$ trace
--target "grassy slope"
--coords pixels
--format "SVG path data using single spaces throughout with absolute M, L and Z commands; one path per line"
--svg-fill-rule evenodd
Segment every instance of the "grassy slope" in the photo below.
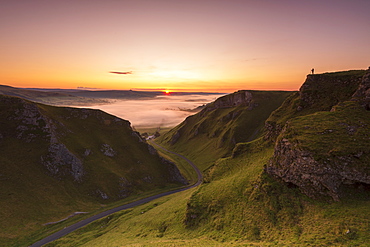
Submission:
M 167 133 L 161 136 L 158 140 L 161 144 L 187 156 L 195 162 L 201 170 L 206 170 L 216 159 L 230 155 L 236 143 L 252 140 L 258 137 L 266 119 L 284 100 L 289 95 L 293 92 L 275 91 L 250 91 L 253 96 L 253 104 L 259 105 L 250 110 L 248 106 L 241 106 L 226 108 L 222 108 L 207 110 L 213 107 L 212 103 L 199 113 L 189 117 L 183 122 Z M 180 137 L 175 144 L 170 144 L 176 133 L 180 133 Z
M 37 136 L 31 143 L 13 137 L 17 134 L 18 119 L 10 121 L 9 117 L 16 116 L 15 111 L 31 103 L 5 96 L 0 97 L 12 100 L 12 104 L 1 102 L 0 107 L 1 114 L 0 129 L 0 162 L 1 166 L 0 177 L 1 188 L 0 193 L 0 233 L 1 245 L 9 246 L 19 244 L 19 246 L 27 245 L 21 241 L 32 243 L 35 239 L 27 240 L 29 236 L 39 231 L 47 231 L 53 228 L 42 224 L 62 219 L 77 211 L 84 211 L 91 212 L 102 208 L 102 203 L 109 204 L 119 200 L 120 178 L 124 178 L 130 183 L 129 192 L 134 197 L 152 191 L 158 192 L 180 185 L 169 181 L 169 173 L 166 166 L 161 163 L 160 158 L 149 154 L 147 144 L 138 142 L 138 137 L 133 135 L 128 122 L 121 120 L 117 122 L 117 118 L 102 112 L 94 110 L 87 110 L 87 113 L 82 110 L 69 108 L 60 108 L 36 104 L 42 114 L 52 120 L 57 128 L 58 138 L 74 155 L 82 160 L 86 174 L 83 178 L 83 182 L 75 182 L 71 176 L 54 177 L 47 175 L 47 171 L 41 163 L 41 156 L 45 154 L 49 144 L 49 140 L 44 135 L 41 129 L 37 128 L 31 131 Z M 108 144 L 118 153 L 115 157 L 106 157 L 100 150 L 103 143 Z M 95 192 L 99 189 L 107 194 L 109 199 L 104 200 Z M 91 153 L 87 158 L 83 155 L 86 149 L 90 149 Z M 150 175 L 150 182 L 146 179 Z
M 347 71 L 321 74 L 308 76 L 306 81 L 302 86 L 300 90 L 302 92 L 297 92 L 289 96 L 278 109 L 275 110 L 269 117 L 266 122 L 274 127 L 277 126 L 283 127 L 287 120 L 300 116 L 308 115 L 320 111 L 330 111 L 332 107 L 341 102 L 349 99 L 356 90 L 360 82 L 361 78 L 366 72 L 363 70 L 355 70 L 351 71 Z
M 115 215 L 111 221 L 105 219 L 58 242 L 55 246 L 75 246 L 80 244 L 84 246 L 367 246 L 370 241 L 370 192 L 365 189 L 348 191 L 347 195 L 339 202 L 329 202 L 315 201 L 303 195 L 297 189 L 272 178 L 264 173 L 264 167 L 273 155 L 272 143 L 261 138 L 252 142 L 237 144 L 231 157 L 220 159 L 208 171 L 207 182 L 193 192 L 169 197 L 166 202 L 158 201 L 119 215 Z M 296 136 L 306 147 L 318 152 L 326 153 L 331 150 L 326 148 L 331 140 L 339 144 L 335 152 L 353 152 L 364 148 L 368 150 L 368 140 L 362 139 L 359 146 L 351 140 L 343 142 L 340 132 L 337 136 L 328 132 L 324 135 L 316 135 L 317 131 L 334 130 L 339 132 L 345 131 L 337 124 L 343 121 L 353 124 L 362 121 L 368 126 L 368 113 L 353 105 L 353 102 L 348 102 L 336 107 L 336 112 L 325 112 L 321 110 L 330 110 L 338 98 L 344 96 L 339 89 L 335 92 L 341 94 L 329 99 L 331 106 L 322 109 L 324 99 L 298 112 L 297 108 L 301 103 L 298 94 L 292 95 L 268 120 L 282 125 L 290 118 L 297 117 L 289 123 L 294 127 Z M 329 74 L 330 77 L 359 76 L 362 72 L 343 72 L 336 74 Z M 367 128 L 359 130 L 358 136 L 352 136 L 357 139 L 368 137 Z M 351 95 L 353 88 L 344 94 Z M 99 227 L 104 228 L 104 232 L 98 231 Z M 309 124 L 310 128 L 301 128 Z M 192 148 L 196 147 L 192 141 Z
M 370 239 L 370 204 L 369 195 L 365 193 L 350 196 L 340 202 L 330 203 L 313 201 L 301 194 L 297 188 L 289 188 L 284 184 L 266 175 L 263 171 L 263 167 L 272 156 L 273 152 L 272 146 L 260 139 L 248 144 L 240 144 L 247 153 L 219 160 L 211 170 L 208 179 L 209 183 L 203 184 L 200 188 L 185 192 L 161 199 L 128 211 L 121 212 L 92 224 L 47 246 L 366 246 Z
M 366 154 L 370 152 L 369 147 L 369 139 L 370 141 L 369 129 L 370 123 L 369 112 L 355 102 L 351 101 L 346 101 L 335 107 L 335 111 L 323 111 L 308 115 L 295 118 L 289 122 L 289 127 L 281 138 L 285 138 L 289 137 L 291 141 L 299 143 L 300 148 L 313 152 L 318 159 L 326 159 L 328 155 L 337 156 L 355 155 L 361 153 L 363 154 L 357 159 L 364 162 L 363 166 L 367 164 L 370 166 L 369 160 L 365 160 Z

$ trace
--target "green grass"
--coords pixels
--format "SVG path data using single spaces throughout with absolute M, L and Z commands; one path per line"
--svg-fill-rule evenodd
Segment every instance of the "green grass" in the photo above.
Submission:
M 316 157 L 332 155 L 336 156 L 355 155 L 359 153 L 365 154 L 369 152 L 369 132 L 370 120 L 368 111 L 358 105 L 358 103 L 351 101 L 347 101 L 336 107 L 336 110 L 331 112 L 319 112 L 309 115 L 295 118 L 289 122 L 287 130 L 280 138 L 289 138 L 290 141 L 299 143 L 300 147 L 315 154 Z
M 272 102 L 265 94 L 259 103 L 268 102 L 268 106 L 260 107 L 261 111 L 255 112 L 238 107 L 223 109 L 217 109 L 190 117 L 184 122 L 160 137 L 159 141 L 169 149 L 183 154 L 195 162 L 204 172 L 205 182 L 199 187 L 159 199 L 132 209 L 120 212 L 95 222 L 47 246 L 367 246 L 370 241 L 370 193 L 366 187 L 360 190 L 350 186 L 346 188 L 345 195 L 340 202 L 315 201 L 302 194 L 297 187 L 283 182 L 266 174 L 264 169 L 274 155 L 274 146 L 270 139 L 266 141 L 261 131 L 254 135 L 255 131 L 261 128 L 261 124 L 268 116 L 289 93 Z M 315 153 L 319 158 L 329 154 L 342 155 L 363 153 L 359 159 L 368 165 L 368 113 L 353 102 L 346 101 L 353 92 L 362 72 L 358 71 L 311 76 L 313 78 L 320 77 L 320 84 L 308 84 L 316 89 L 308 93 L 316 96 L 316 90 L 322 89 L 325 93 L 311 102 L 303 102 L 298 93 L 294 93 L 268 118 L 268 124 L 282 127 L 288 123 L 285 133 L 278 138 L 286 138 Z M 180 169 L 190 181 L 194 176 L 185 163 L 181 163 L 175 156 L 164 154 L 178 164 Z M 344 90 L 339 87 L 329 89 L 338 83 L 342 86 L 341 77 L 354 83 Z M 176 143 L 171 145 L 171 140 L 178 131 L 181 135 Z M 320 97 L 333 92 L 332 96 L 325 98 Z M 299 105 L 304 107 L 298 110 Z
M 242 105 L 234 107 L 213 109 L 212 103 L 200 112 L 190 117 L 167 133 L 163 135 L 157 140 L 160 144 L 173 149 L 178 152 L 186 155 L 197 164 L 200 169 L 204 171 L 212 165 L 215 160 L 222 157 L 226 157 L 230 155 L 236 143 L 250 141 L 259 137 L 262 133 L 262 129 L 266 120 L 273 110 L 277 108 L 291 92 L 277 91 L 250 91 L 253 96 L 253 100 L 251 104 L 247 106 Z M 179 138 L 174 143 L 175 136 L 179 134 Z
M 339 202 L 316 201 L 307 197 L 294 185 L 285 183 L 268 175 L 264 170 L 274 154 L 274 146 L 270 139 L 263 136 L 248 142 L 245 138 L 249 138 L 251 133 L 246 127 L 246 123 L 250 124 L 254 118 L 244 114 L 243 109 L 237 108 L 219 109 L 190 117 L 184 122 L 160 138 L 160 142 L 168 148 L 184 154 L 194 161 L 204 172 L 204 182 L 200 187 L 181 193 L 169 196 L 93 224 L 49 246 L 367 246 L 370 241 L 370 192 L 366 187 L 359 189 L 350 186 L 346 187 L 344 195 Z M 279 134 L 282 127 L 287 123 L 286 131 L 278 138 L 288 138 L 290 142 L 297 143 L 297 147 L 309 150 L 319 158 L 328 155 L 353 155 L 362 152 L 360 159 L 366 167 L 368 163 L 369 123 L 368 112 L 353 102 L 348 101 L 359 83 L 358 79 L 363 75 L 364 71 L 351 71 L 340 73 L 315 75 L 310 79 L 320 77 L 318 81 L 308 82 L 309 90 L 304 92 L 308 98 L 312 95 L 314 101 L 304 101 L 298 93 L 293 93 L 267 120 L 268 131 L 276 130 L 275 139 Z M 221 139 L 225 140 L 241 133 L 245 134 L 232 145 L 219 145 Z M 171 146 L 171 141 L 178 131 L 181 137 Z M 345 84 L 345 80 L 352 81 L 346 89 L 336 86 Z M 237 117 L 236 111 L 243 112 Z
M 167 166 L 161 162 L 160 157 L 150 154 L 147 144 L 134 135 L 127 121 L 119 120 L 114 116 L 95 110 L 90 110 L 56 107 L 37 104 L 6 96 L 0 96 L 0 110 L 2 117 L 0 121 L 0 163 L 1 167 L 0 176 L 1 189 L 0 194 L 0 242 L 6 246 L 23 246 L 33 242 L 55 226 L 43 226 L 43 224 L 60 220 L 77 211 L 94 212 L 105 209 L 102 204 L 110 205 L 130 195 L 129 200 L 154 193 L 163 192 L 183 185 L 172 180 Z M 46 126 L 45 119 L 52 123 L 54 135 L 59 143 L 63 143 L 73 155 L 82 160 L 85 174 L 80 182 L 75 181 L 70 172 L 71 168 L 66 165 L 60 168 L 58 175 L 51 175 L 41 161 L 41 157 L 46 155 L 50 141 L 50 135 L 42 129 Z M 107 157 L 100 151 L 102 144 L 108 144 L 117 152 L 115 157 Z M 22 115 L 22 111 L 27 111 L 28 107 L 37 110 L 35 116 L 28 119 L 37 119 L 36 124 L 26 118 L 18 119 Z M 25 126 L 29 129 L 24 131 L 21 139 L 16 137 L 20 134 L 19 126 Z M 106 199 L 101 198 L 97 190 L 103 191 L 110 198 Z M 123 193 L 121 184 L 123 177 L 127 185 Z M 87 156 L 83 155 L 87 148 L 92 152 Z M 67 222 L 71 222 L 76 218 L 81 218 L 85 216 L 77 216 Z M 30 140 L 27 136 L 33 136 Z
M 166 152 L 161 149 L 157 148 L 157 150 L 161 156 L 170 161 L 176 164 L 177 168 L 179 169 L 181 173 L 187 180 L 189 184 L 193 184 L 197 182 L 198 176 L 197 178 L 197 174 L 193 168 L 189 166 L 189 164 L 183 159 L 176 155 Z
M 366 246 L 370 239 L 370 200 L 366 197 L 355 194 L 346 198 L 340 202 L 329 203 L 315 201 L 301 194 L 297 188 L 291 187 L 267 175 L 263 170 L 265 165 L 273 155 L 273 146 L 259 139 L 251 143 L 241 144 L 248 152 L 220 160 L 210 169 L 205 183 L 200 187 L 163 198 L 157 200 L 125 212 L 121 212 L 92 224 L 63 238 L 47 246 Z
M 351 70 L 353 71 L 336 72 L 313 75 L 309 75 L 299 91 L 289 96 L 278 109 L 274 110 L 267 120 L 266 123 L 270 130 L 270 137 L 275 138 L 277 134 L 281 131 L 287 120 L 297 117 L 308 115 L 321 111 L 329 111 L 340 102 L 349 100 L 360 84 L 362 76 L 367 72 L 364 70 Z

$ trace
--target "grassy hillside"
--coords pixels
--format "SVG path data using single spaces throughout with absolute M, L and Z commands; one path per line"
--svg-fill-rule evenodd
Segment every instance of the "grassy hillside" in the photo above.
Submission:
M 121 212 L 96 222 L 46 246 L 228 246 L 366 246 L 370 239 L 370 202 L 367 198 L 365 193 L 350 196 L 340 202 L 327 203 L 313 200 L 300 193 L 297 188 L 288 186 L 281 182 L 267 175 L 264 171 L 264 167 L 273 154 L 273 147 L 260 139 L 248 144 L 243 144 L 242 148 L 249 151 L 237 156 L 219 160 L 211 170 L 207 182 L 197 189 L 161 199 L 128 211 Z
M 0 127 L 0 181 L 1 185 L 0 198 L 0 235 L 1 243 L 7 246 L 21 242 L 21 239 L 38 231 L 48 230 L 48 226 L 43 226 L 43 224 L 60 220 L 75 212 L 88 212 L 99 209 L 104 205 L 132 196 L 148 193 L 148 191 L 160 191 L 182 185 L 186 182 L 173 164 L 163 161 L 151 146 L 142 141 L 138 133 L 132 130 L 129 122 L 97 110 L 56 107 L 33 103 L 19 98 L 0 95 L 0 110 L 1 114 Z
M 293 92 L 275 91 L 239 91 L 232 94 L 224 96 L 209 104 L 200 112 L 190 117 L 167 133 L 161 136 L 158 140 L 161 144 L 187 155 L 203 170 L 207 169 L 216 159 L 230 155 L 232 150 L 237 143 L 250 141 L 260 136 L 265 121 L 274 109 L 279 107 L 286 97 Z
M 4 85 L 0 85 L 0 94 L 3 95 L 13 96 L 44 104 L 60 106 L 85 106 L 103 104 L 109 104 L 111 100 L 120 99 L 150 99 L 155 97 L 159 95 L 163 95 L 163 92 L 158 91 L 152 92 L 147 92 L 127 90 L 94 90 L 68 89 L 29 89 L 17 88 L 9 86 Z
M 306 80 L 300 89 L 300 91 L 290 95 L 284 103 L 270 115 L 266 122 L 266 128 L 269 132 L 268 134 L 273 140 L 279 134 L 286 122 L 286 121 L 295 117 L 307 115 L 321 111 L 329 111 L 340 102 L 350 99 L 360 85 L 362 78 L 366 72 L 365 70 L 354 70 L 350 71 L 337 72 L 329 73 L 308 75 Z
M 363 90 L 363 99 L 352 98 L 358 88 L 368 88 L 364 71 L 344 72 L 310 76 L 302 87 L 299 93 L 291 95 L 270 117 L 266 124 L 264 135 L 249 142 L 241 142 L 236 144 L 229 157 L 218 159 L 217 153 L 213 158 L 218 160 L 205 172 L 205 182 L 198 188 L 165 198 L 126 212 L 122 212 L 97 222 L 48 246 L 239 246 L 367 246 L 370 241 L 370 183 L 366 179 L 369 175 L 369 117 L 367 91 Z M 340 200 L 335 201 L 327 197 L 314 199 L 302 193 L 302 187 L 292 182 L 284 182 L 284 177 L 272 176 L 266 172 L 272 167 L 276 167 L 276 159 L 280 158 L 281 165 L 292 157 L 300 158 L 292 163 L 297 169 L 285 168 L 283 174 L 299 174 L 299 170 L 329 164 L 327 154 L 337 158 L 342 170 L 334 166 L 319 174 L 328 181 L 336 175 L 335 170 L 342 174 L 351 174 L 358 169 L 365 179 L 356 182 L 360 175 L 346 177 Z M 203 144 L 209 140 L 203 135 L 188 136 L 196 131 L 186 126 L 202 126 L 201 116 L 194 115 L 179 126 L 161 141 L 166 140 L 169 146 L 172 137 L 184 127 L 184 136 L 189 139 L 175 141 L 171 147 L 193 154 L 194 158 L 201 153 L 212 154 Z M 221 115 L 229 109 L 217 109 Z M 219 124 L 213 117 L 211 126 Z M 321 159 L 326 162 L 320 163 L 313 163 Z M 210 114 L 204 114 L 204 119 L 209 118 Z M 321 95 L 320 87 L 326 92 Z M 313 161 L 306 164 L 302 161 Z

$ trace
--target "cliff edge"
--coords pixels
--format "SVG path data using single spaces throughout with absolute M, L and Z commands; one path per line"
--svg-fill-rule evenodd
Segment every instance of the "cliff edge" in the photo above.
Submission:
M 337 201 L 352 189 L 359 190 L 366 190 L 370 188 L 370 112 L 369 101 L 370 89 L 369 82 L 370 70 L 365 71 L 351 71 L 313 75 L 309 75 L 297 94 L 290 98 L 277 110 L 272 114 L 266 123 L 267 131 L 265 138 L 275 141 L 275 148 L 274 155 L 266 169 L 268 173 L 300 188 L 301 191 L 310 197 L 315 198 L 331 197 L 333 200 Z

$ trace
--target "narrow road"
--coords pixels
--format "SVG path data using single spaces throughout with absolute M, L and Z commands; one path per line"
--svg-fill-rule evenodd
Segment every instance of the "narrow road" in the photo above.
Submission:
M 188 162 L 196 172 L 197 174 L 197 182 L 192 186 L 186 188 L 189 189 L 197 186 L 200 185 L 203 179 L 203 176 L 201 172 L 198 168 L 198 167 L 193 164 L 189 159 L 184 156 L 166 149 L 158 144 L 150 140 L 149 139 L 150 144 L 151 144 L 160 148 L 165 151 L 178 156 Z
M 193 164 L 190 160 L 183 156 L 174 152 L 168 150 L 158 144 L 154 143 L 155 142 L 150 141 L 150 143 L 162 149 L 167 152 L 171 153 L 180 157 L 188 162 L 193 168 L 197 172 L 198 179 L 196 183 L 192 185 L 171 191 L 165 192 L 152 196 L 130 203 L 120 206 L 98 214 L 67 227 L 29 246 L 32 247 L 38 247 L 44 245 L 60 238 L 78 229 L 83 227 L 92 222 L 117 212 L 135 207 L 149 202 L 158 198 L 176 193 L 190 189 L 195 187 L 201 184 L 203 179 L 201 171 Z

